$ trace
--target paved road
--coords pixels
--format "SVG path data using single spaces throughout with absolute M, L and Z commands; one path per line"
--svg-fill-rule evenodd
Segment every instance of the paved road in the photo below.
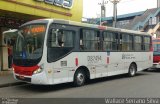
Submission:
M 41 86 L 26 84 L 27 85 L 14 86 L 10 87 L 0 88 L 0 97 L 7 98 L 5 97 L 10 98 L 12 97 L 17 98 L 100 98 L 123 97 L 133 97 L 140 98 L 149 97 L 153 98 L 157 97 L 160 98 L 160 70 L 158 71 L 157 71 L 153 70 L 155 71 L 143 72 L 139 72 L 137 75 L 137 76 L 131 78 L 127 77 L 124 75 L 117 76 L 105 78 L 93 80 L 88 83 L 87 85 L 80 87 L 74 87 L 73 88 L 72 83 L 56 85 L 54 86 Z

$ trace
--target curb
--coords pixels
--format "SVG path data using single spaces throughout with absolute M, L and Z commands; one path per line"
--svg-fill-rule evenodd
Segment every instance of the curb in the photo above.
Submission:
M 9 70 L 5 71 L 0 71 L 0 76 L 6 76 L 12 74 L 12 70 Z
M 20 82 L 20 81 L 12 80 L 12 79 L 10 79 L 11 76 L 13 77 L 13 72 L 12 72 L 13 70 L 5 70 L 5 71 L 0 71 L 0 78 L 1 80 L 5 80 L 6 78 L 9 78 L 8 80 L 6 80 L 6 82 L 5 81 L 2 81 L 3 83 L 0 83 L 0 88 L 4 88 L 4 87 L 11 87 L 11 86 L 23 85 L 23 84 L 26 84 L 25 82 Z M 2 78 L 2 79 L 1 78 Z M 9 79 L 10 79 L 10 80 Z
M 1 84 L 0 87 L 1 88 L 13 86 L 22 85 L 27 84 L 24 82 L 13 82 L 15 83 L 11 83 Z

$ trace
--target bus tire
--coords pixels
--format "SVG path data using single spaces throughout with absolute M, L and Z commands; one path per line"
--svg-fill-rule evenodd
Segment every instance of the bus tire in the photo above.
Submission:
M 132 63 L 129 68 L 128 75 L 130 77 L 132 77 L 136 75 L 137 69 L 136 65 Z
M 74 76 L 74 86 L 78 87 L 83 86 L 86 80 L 86 75 L 84 71 L 82 70 L 77 70 Z

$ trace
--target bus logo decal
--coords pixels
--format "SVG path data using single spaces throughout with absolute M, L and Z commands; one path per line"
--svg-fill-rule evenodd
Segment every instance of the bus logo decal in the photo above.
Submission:
M 132 54 L 122 54 L 122 59 L 135 59 L 135 56 Z

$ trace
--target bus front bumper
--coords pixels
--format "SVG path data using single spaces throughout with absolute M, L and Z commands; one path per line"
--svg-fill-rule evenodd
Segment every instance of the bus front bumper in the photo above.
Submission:
M 49 82 L 49 81 L 45 73 L 43 71 L 42 73 L 34 74 L 31 76 L 27 76 L 21 75 L 14 73 L 14 78 L 17 80 L 23 81 L 29 83 L 39 85 L 49 85 L 53 83 Z

